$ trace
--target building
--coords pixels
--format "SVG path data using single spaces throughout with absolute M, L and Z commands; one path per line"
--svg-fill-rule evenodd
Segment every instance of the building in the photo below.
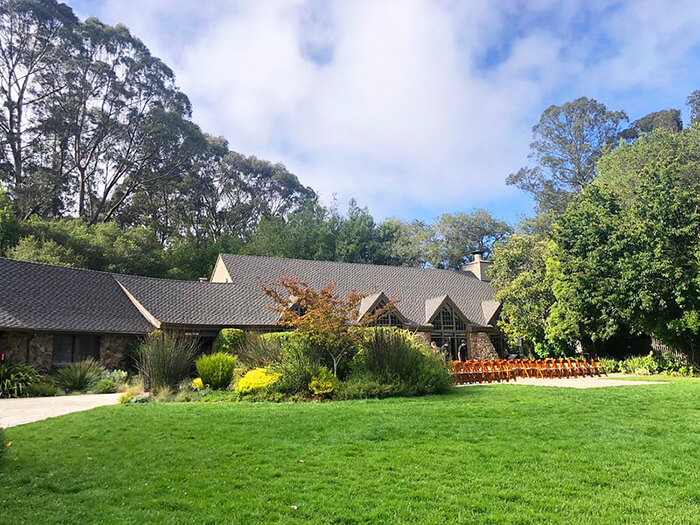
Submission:
M 365 315 L 395 300 L 395 306 L 376 324 L 401 327 L 419 333 L 426 341 L 447 342 L 454 350 L 463 339 L 468 345 L 470 358 L 495 357 L 503 341 L 495 326 L 499 310 L 485 272 L 488 263 L 478 253 L 470 265 L 459 271 L 221 254 L 218 258 L 210 280 L 185 281 L 118 274 L 0 258 L 0 353 L 15 361 L 33 363 L 45 370 L 92 356 L 108 367 L 123 366 L 129 349 L 143 336 L 156 329 L 179 330 L 198 335 L 203 341 L 212 341 L 222 328 L 239 328 L 256 331 L 279 330 L 278 313 L 270 309 L 272 302 L 261 290 L 260 284 L 274 282 L 283 277 L 299 278 L 315 289 L 334 281 L 336 293 L 342 296 L 354 290 L 366 295 L 361 304 L 360 315 Z

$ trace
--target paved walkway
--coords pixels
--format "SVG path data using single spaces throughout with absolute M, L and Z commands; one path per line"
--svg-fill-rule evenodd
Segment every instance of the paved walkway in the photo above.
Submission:
M 587 377 L 583 378 L 517 378 L 516 382 L 510 381 L 510 384 L 539 386 L 571 388 L 580 389 L 625 386 L 653 385 L 668 384 L 666 381 L 646 381 L 628 380 L 610 379 L 603 377 Z M 467 387 L 472 385 L 463 385 Z M 498 384 L 500 383 L 489 383 L 492 384 Z
M 5 428 L 42 420 L 75 412 L 88 410 L 96 407 L 117 404 L 121 393 L 112 394 L 95 394 L 11 399 L 0 399 L 0 427 Z

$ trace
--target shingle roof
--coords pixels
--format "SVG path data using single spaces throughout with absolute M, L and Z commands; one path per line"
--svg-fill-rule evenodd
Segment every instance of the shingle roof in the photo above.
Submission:
M 0 258 L 0 328 L 9 328 L 54 331 L 125 333 L 143 334 L 152 330 L 153 326 L 141 315 L 118 285 L 113 276 L 109 273 Z
M 275 322 L 276 314 L 268 309 L 270 301 L 260 290 L 260 282 L 271 283 L 283 277 L 295 277 L 315 288 L 323 287 L 331 281 L 335 281 L 335 291 L 342 296 L 354 290 L 364 294 L 383 293 L 392 300 L 398 300 L 396 307 L 409 322 L 423 327 L 426 323 L 426 300 L 447 295 L 471 323 L 480 326 L 488 325 L 481 302 L 493 300 L 493 291 L 489 283 L 481 281 L 469 272 L 408 267 L 400 267 L 347 263 L 222 254 L 222 260 L 241 299 L 246 301 L 245 306 L 250 324 L 271 324 Z
M 258 324 L 261 317 L 259 313 L 251 310 L 249 294 L 263 295 L 259 287 L 252 292 L 244 291 L 239 287 L 229 283 L 216 283 L 154 278 L 125 275 L 114 275 L 115 279 L 125 287 L 131 295 L 161 323 L 192 326 L 214 326 L 219 327 Z M 277 313 L 273 313 L 273 321 L 267 324 L 274 324 Z

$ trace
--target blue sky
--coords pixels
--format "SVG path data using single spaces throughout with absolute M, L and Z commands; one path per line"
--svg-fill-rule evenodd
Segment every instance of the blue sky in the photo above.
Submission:
M 583 96 L 593 97 L 615 110 L 626 110 L 631 120 L 660 109 L 685 109 L 685 97 L 700 86 L 700 2 L 680 0 L 672 2 L 591 0 L 587 1 L 387 0 L 381 1 L 257 0 L 67 0 L 80 17 L 95 16 L 110 24 L 124 23 L 176 72 L 178 83 L 193 103 L 194 119 L 207 132 L 225 137 L 233 150 L 283 163 L 327 202 L 336 194 L 342 203 L 354 196 L 376 216 L 431 220 L 445 212 L 467 211 L 482 207 L 511 222 L 533 211 L 530 197 L 505 185 L 505 177 L 526 163 L 532 127 L 545 107 Z

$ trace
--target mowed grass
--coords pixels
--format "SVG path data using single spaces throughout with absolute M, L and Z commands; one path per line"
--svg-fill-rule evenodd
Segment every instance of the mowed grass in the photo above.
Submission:
M 671 379 L 669 384 L 585 390 L 503 385 L 462 388 L 446 396 L 349 402 L 293 404 L 216 403 L 112 406 L 9 429 L 7 436 L 15 442 L 0 469 L 0 523 L 246 523 L 269 522 L 356 523 L 683 523 L 700 523 L 700 380 Z

